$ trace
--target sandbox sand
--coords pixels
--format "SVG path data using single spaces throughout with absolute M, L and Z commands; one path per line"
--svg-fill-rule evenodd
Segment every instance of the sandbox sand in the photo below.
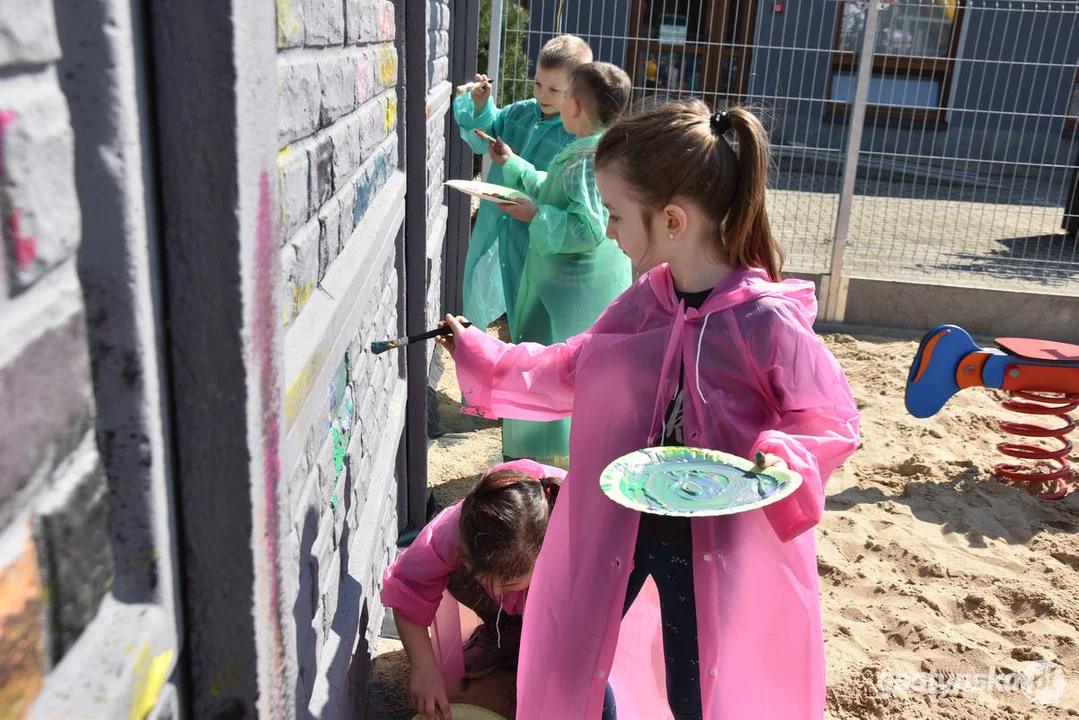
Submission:
M 1011 414 L 999 407 L 1000 393 L 983 389 L 965 390 L 932 419 L 916 420 L 903 409 L 904 380 L 918 342 L 906 338 L 838 335 L 823 336 L 845 369 L 863 415 L 861 450 L 830 479 L 826 514 L 817 531 L 821 591 L 829 682 L 827 716 L 832 720 L 879 718 L 966 720 L 1079 717 L 1079 493 L 1057 503 L 1037 499 L 1026 489 L 992 480 L 991 467 L 1001 459 L 994 445 L 1002 437 L 995 424 Z M 501 459 L 499 424 L 461 416 L 452 360 L 443 353 L 444 371 L 437 387 L 442 428 L 449 433 L 433 443 L 429 460 L 431 489 L 441 507 L 463 496 L 478 471 Z M 382 640 L 373 684 L 384 696 L 407 697 L 407 665 L 397 643 Z M 512 716 L 513 686 L 509 674 L 497 674 L 453 695 Z M 1035 686 L 1008 689 L 1012 674 L 1042 672 Z M 948 682 L 966 686 L 946 691 Z M 411 717 L 403 705 L 400 718 Z

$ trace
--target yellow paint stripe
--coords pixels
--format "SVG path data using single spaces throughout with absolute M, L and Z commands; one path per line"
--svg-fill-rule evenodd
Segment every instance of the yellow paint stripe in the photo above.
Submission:
M 294 423 L 300 411 L 314 384 L 318 371 L 324 363 L 329 353 L 325 347 L 319 347 L 312 357 L 289 386 L 286 392 L 286 420 L 289 427 Z
M 149 643 L 143 643 L 134 667 L 134 689 L 132 705 L 128 720 L 143 720 L 155 705 L 170 670 L 174 651 L 170 649 L 158 654 L 151 662 Z

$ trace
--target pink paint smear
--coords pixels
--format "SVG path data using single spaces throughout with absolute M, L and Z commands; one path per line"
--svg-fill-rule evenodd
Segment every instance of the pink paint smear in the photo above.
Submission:
M 36 259 L 37 255 L 36 241 L 32 236 L 22 234 L 20 208 L 13 208 L 8 221 L 14 244 L 14 251 L 16 263 L 20 269 L 24 268 Z
M 284 647 L 279 615 L 280 585 L 277 569 L 279 512 L 277 498 L 281 469 L 278 447 L 279 433 L 279 414 L 274 340 L 277 329 L 273 308 L 274 286 L 274 272 L 273 263 L 276 247 L 271 216 L 270 191 L 267 171 L 262 171 L 259 181 L 260 192 L 257 221 L 255 255 L 255 298 L 252 321 L 253 343 L 259 365 L 260 394 L 263 435 L 264 478 L 267 552 L 270 565 L 269 570 L 270 587 L 269 618 L 274 633 L 274 701 L 282 699 L 283 688 L 278 686 L 283 676 L 282 668 Z M 284 708 L 273 707 L 272 717 L 284 717 Z

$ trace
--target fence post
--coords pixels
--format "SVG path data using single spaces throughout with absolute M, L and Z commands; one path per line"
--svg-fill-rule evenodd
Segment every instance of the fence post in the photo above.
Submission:
M 471 198 L 461 193 L 450 193 L 448 200 L 448 229 L 443 251 L 442 312 L 463 314 L 463 278 L 471 227 Z M 478 40 L 479 0 L 451 0 L 450 64 L 451 80 L 455 86 L 471 82 L 476 71 L 476 64 Z M 460 139 L 458 126 L 452 119 L 452 108 L 445 132 L 447 178 L 472 180 L 474 154 L 470 146 Z
M 849 228 L 862 134 L 864 124 L 870 79 L 872 74 L 876 28 L 881 4 L 875 0 L 871 0 L 867 4 L 867 11 L 857 75 L 855 95 L 849 119 L 848 134 L 831 263 L 827 282 L 825 286 L 823 319 L 829 322 L 844 322 L 847 283 L 842 274 L 843 257 Z
M 420 333 L 426 325 L 427 306 L 426 249 L 428 236 L 427 213 L 427 105 L 427 67 L 424 56 L 428 40 L 426 22 L 427 0 L 404 0 L 404 52 L 399 55 L 404 61 L 404 124 L 401 130 L 405 138 L 406 195 L 405 202 L 405 284 L 406 333 Z M 426 523 L 427 473 L 427 381 L 429 366 L 427 343 L 413 343 L 406 348 L 407 376 L 407 402 L 405 432 L 407 471 L 407 524 L 404 531 L 421 528 Z
M 488 60 L 487 76 L 492 86 L 492 95 L 496 103 L 503 101 L 498 95 L 501 48 L 503 5 L 503 0 L 491 0 L 491 12 L 489 33 Z M 489 155 L 484 155 L 482 163 L 483 177 L 485 180 L 490 172 L 491 160 Z

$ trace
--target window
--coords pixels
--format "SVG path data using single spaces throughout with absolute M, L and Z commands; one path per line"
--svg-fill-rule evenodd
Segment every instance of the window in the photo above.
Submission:
M 883 117 L 938 123 L 943 122 L 957 47 L 965 0 L 898 0 L 881 4 L 874 41 L 873 69 L 868 94 L 867 116 Z M 844 117 L 849 113 L 854 97 L 858 65 L 868 10 L 867 2 L 846 2 L 842 6 L 837 25 L 828 110 L 833 115 Z
M 627 68 L 638 96 L 678 97 L 698 97 L 713 105 L 722 98 L 736 98 L 745 94 L 754 24 L 757 8 L 755 0 L 632 0 Z

